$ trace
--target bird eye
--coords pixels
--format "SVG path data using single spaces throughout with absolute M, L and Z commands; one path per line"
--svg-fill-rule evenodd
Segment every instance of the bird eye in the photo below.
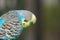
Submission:
M 24 20 L 24 22 L 28 22 L 28 20 Z

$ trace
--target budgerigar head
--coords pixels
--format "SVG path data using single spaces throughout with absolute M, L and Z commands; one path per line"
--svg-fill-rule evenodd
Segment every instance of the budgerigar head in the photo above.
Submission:
M 34 14 L 32 12 L 24 10 L 20 10 L 22 11 L 18 11 L 18 15 L 20 20 L 21 21 L 24 28 L 28 27 L 32 25 L 36 22 L 36 18 Z

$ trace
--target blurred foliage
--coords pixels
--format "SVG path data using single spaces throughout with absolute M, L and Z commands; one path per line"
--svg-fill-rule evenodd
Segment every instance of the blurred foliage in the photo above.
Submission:
M 24 5 L 25 5 L 23 0 L 17 0 L 17 1 L 16 5 L 17 3 L 16 7 L 12 8 L 7 7 L 7 4 L 6 7 L 4 9 L 0 9 L 0 16 L 7 12 L 11 10 L 23 10 L 24 9 Z
M 44 29 L 52 31 L 53 30 L 58 30 L 58 28 L 60 28 L 59 26 L 60 22 L 59 23 L 60 17 L 59 19 L 60 15 L 60 10 L 59 6 L 55 6 L 53 5 L 49 7 L 45 6 L 43 8 L 43 19 L 41 20 L 43 20 L 42 24 L 44 28 Z

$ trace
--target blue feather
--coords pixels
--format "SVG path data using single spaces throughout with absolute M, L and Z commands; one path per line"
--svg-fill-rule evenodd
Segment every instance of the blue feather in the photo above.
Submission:
M 0 19 L 0 32 L 2 32 L 2 26 L 5 21 L 4 19 Z
M 5 21 L 4 19 L 0 19 L 0 28 L 2 26 Z
M 18 12 L 18 16 L 21 21 L 24 19 L 24 15 L 20 12 L 19 14 Z

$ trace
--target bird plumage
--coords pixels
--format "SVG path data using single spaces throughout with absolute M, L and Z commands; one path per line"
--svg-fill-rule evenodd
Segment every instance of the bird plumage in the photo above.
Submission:
M 22 32 L 24 28 L 26 28 L 31 25 L 35 23 L 36 22 L 36 18 L 34 14 L 32 12 L 24 10 L 13 10 L 11 11 L 10 11 L 1 16 L 0 23 L 0 30 L 1 32 L 0 33 L 4 33 L 2 30 L 2 28 L 5 32 L 5 35 L 1 37 L 0 38 L 1 38 L 5 40 L 5 39 L 9 40 L 12 39 L 16 39 L 16 37 L 17 37 L 22 34 L 20 33 Z M 2 34 L 2 35 L 3 35 L 4 34 Z

